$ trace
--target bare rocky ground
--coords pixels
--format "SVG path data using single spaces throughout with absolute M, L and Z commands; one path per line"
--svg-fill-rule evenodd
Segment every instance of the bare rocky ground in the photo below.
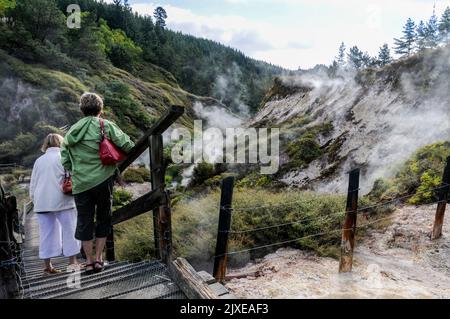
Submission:
M 429 237 L 433 222 L 436 205 L 416 207 L 406 206 L 396 210 L 389 221 L 384 226 L 371 229 L 363 240 L 356 243 L 353 272 L 348 274 L 338 274 L 338 260 L 320 257 L 312 253 L 288 248 L 279 249 L 276 253 L 268 255 L 260 262 L 248 265 L 241 269 L 230 270 L 230 275 L 253 273 L 258 274 L 228 282 L 227 287 L 239 298 L 255 298 L 259 299 L 274 298 L 278 299 L 293 298 L 450 298 L 450 220 L 447 212 L 443 238 L 432 242 Z
M 130 192 L 133 196 L 133 200 L 138 198 L 146 194 L 151 191 L 151 184 L 149 183 L 141 183 L 143 184 L 137 183 L 131 183 L 126 185 L 125 189 Z

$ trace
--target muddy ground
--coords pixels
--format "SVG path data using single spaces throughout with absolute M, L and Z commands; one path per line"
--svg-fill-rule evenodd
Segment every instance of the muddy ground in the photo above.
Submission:
M 287 248 L 283 248 L 265 257 L 261 262 L 250 264 L 243 268 L 230 270 L 230 275 L 253 273 L 257 274 L 229 281 L 227 287 L 239 298 L 370 298 L 450 298 L 450 217 L 447 213 L 443 238 L 432 242 L 429 237 L 433 222 L 436 205 L 416 207 L 407 206 L 396 210 L 384 226 L 370 230 L 363 240 L 356 243 L 353 272 L 348 274 L 338 274 L 338 260 L 320 257 L 313 253 Z

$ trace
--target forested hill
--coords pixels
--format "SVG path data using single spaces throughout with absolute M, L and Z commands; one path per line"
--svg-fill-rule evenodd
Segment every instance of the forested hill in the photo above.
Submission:
M 239 103 L 247 103 L 256 107 L 272 77 L 279 69 L 250 59 L 238 52 L 215 43 L 172 32 L 164 27 L 164 17 L 154 23 L 152 18 L 134 15 L 128 7 L 120 5 L 109 5 L 93 1 L 21 0 L 0 0 L 0 163 L 18 163 L 29 167 L 40 154 L 39 147 L 45 135 L 51 132 L 61 132 L 61 128 L 75 123 L 81 116 L 78 105 L 80 95 L 86 91 L 96 91 L 104 97 L 106 116 L 116 122 L 135 139 L 156 121 L 169 104 L 186 106 L 186 114 L 180 122 L 189 128 L 192 124 L 192 119 L 199 116 L 193 109 L 194 103 L 200 102 L 206 107 L 212 105 L 226 107 L 210 95 L 221 98 L 219 90 L 215 83 L 224 84 L 233 100 L 230 106 L 239 107 Z M 66 5 L 77 1 L 83 9 L 81 29 L 71 29 L 67 28 Z
M 31 1 L 15 0 L 17 6 L 6 14 L 21 23 L 14 27 L 10 37 L 4 35 L 1 44 L 2 48 L 36 62 L 45 62 L 54 61 L 52 68 L 66 68 L 64 61 L 60 64 L 54 55 L 67 55 L 89 63 L 91 67 L 97 68 L 104 55 L 117 67 L 136 74 L 142 62 L 148 62 L 163 68 L 173 74 L 182 88 L 194 94 L 216 98 L 237 111 L 244 110 L 246 104 L 251 112 L 256 111 L 266 91 L 272 83 L 274 75 L 280 74 L 283 70 L 278 67 L 246 57 L 243 53 L 210 40 L 202 39 L 169 30 L 165 25 L 166 13 L 162 7 L 154 17 L 140 15 L 132 11 L 126 1 L 116 1 L 112 4 L 91 0 L 37 0 Z M 83 13 L 81 26 L 81 30 L 68 30 L 62 19 L 69 4 L 79 4 Z M 115 39 L 109 45 L 104 43 L 105 37 L 101 34 L 107 26 Z M 132 41 L 124 40 L 124 35 Z

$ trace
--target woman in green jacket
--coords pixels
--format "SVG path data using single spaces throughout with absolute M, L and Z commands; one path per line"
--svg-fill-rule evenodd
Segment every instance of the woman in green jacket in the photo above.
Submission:
M 86 272 L 97 272 L 102 271 L 104 266 L 102 254 L 106 243 L 107 236 L 111 233 L 112 197 L 113 187 L 117 166 L 103 166 L 99 156 L 99 145 L 101 138 L 100 117 L 103 112 L 103 101 L 97 94 L 84 93 L 80 101 L 80 108 L 85 117 L 72 126 L 66 135 L 61 149 L 62 165 L 72 174 L 72 187 L 78 214 L 75 238 L 82 241 L 83 247 L 87 260 Z M 135 146 L 131 139 L 117 125 L 104 119 L 105 135 L 118 147 L 127 153 Z M 92 254 L 94 233 L 96 240 L 95 246 L 96 250 L 95 259 Z

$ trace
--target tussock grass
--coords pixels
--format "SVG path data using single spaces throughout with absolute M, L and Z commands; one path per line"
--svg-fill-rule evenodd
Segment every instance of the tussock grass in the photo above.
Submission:
M 235 188 L 233 204 L 232 230 L 245 232 L 230 234 L 229 252 L 238 251 L 285 241 L 293 241 L 289 243 L 242 253 L 230 255 L 229 262 L 231 266 L 241 265 L 252 259 L 261 257 L 283 246 L 287 246 L 314 251 L 323 256 L 337 257 L 339 252 L 342 224 L 344 216 L 346 197 L 337 195 L 320 195 L 315 193 L 290 190 L 275 192 L 258 188 Z M 214 190 L 196 199 L 179 199 L 173 208 L 173 216 L 172 223 L 173 227 L 174 255 L 186 257 L 195 265 L 204 265 L 212 262 L 214 254 L 217 232 L 219 210 L 220 194 L 219 190 Z M 116 247 L 119 258 L 124 259 L 138 260 L 154 255 L 152 221 L 150 214 L 146 214 L 119 226 Z M 295 223 L 288 226 L 261 230 L 253 232 L 244 231 L 287 223 Z M 360 207 L 372 204 L 363 197 L 360 201 Z M 310 236 L 317 234 L 323 234 L 299 240 L 294 239 Z M 363 236 L 364 229 L 357 232 Z

